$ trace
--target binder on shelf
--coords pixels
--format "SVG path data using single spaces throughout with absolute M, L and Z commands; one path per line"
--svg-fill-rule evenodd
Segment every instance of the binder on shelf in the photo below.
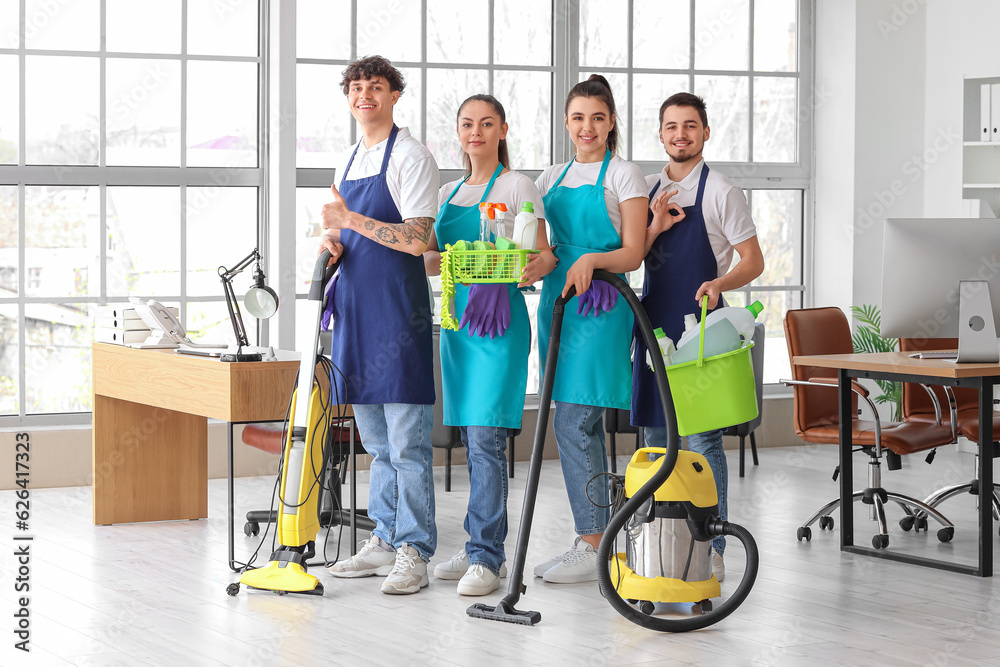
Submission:
M 125 330 L 103 327 L 95 327 L 94 332 L 94 338 L 95 342 L 110 343 L 112 344 L 123 345 L 131 343 L 140 343 L 146 340 L 150 333 L 150 329 L 140 330 Z
M 990 142 L 1000 142 L 1000 84 L 995 83 L 991 85 L 991 102 L 990 117 L 991 121 L 990 130 Z
M 981 84 L 981 102 L 980 141 L 991 141 L 992 120 L 991 113 L 991 84 Z

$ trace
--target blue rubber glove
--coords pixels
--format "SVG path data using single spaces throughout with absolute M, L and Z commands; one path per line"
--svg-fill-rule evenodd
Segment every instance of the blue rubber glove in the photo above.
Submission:
M 340 273 L 339 270 L 332 280 L 330 285 L 327 290 L 326 295 L 326 304 L 321 319 L 321 331 L 328 331 L 330 327 L 330 323 L 333 309 L 334 299 L 335 292 Z
M 616 305 L 619 294 L 617 290 L 607 282 L 600 280 L 592 280 L 590 287 L 578 298 L 578 314 L 585 316 L 593 309 L 593 316 L 597 316 L 601 310 L 608 312 Z
M 510 319 L 510 312 L 509 295 L 505 284 L 479 284 L 470 284 L 469 295 L 464 312 L 459 324 L 460 329 L 468 324 L 470 336 L 477 334 L 482 338 L 489 334 L 492 340 L 498 334 L 502 336 L 505 330 L 509 327 Z

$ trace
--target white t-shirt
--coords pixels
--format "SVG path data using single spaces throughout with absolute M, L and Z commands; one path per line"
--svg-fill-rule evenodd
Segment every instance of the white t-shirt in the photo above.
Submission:
M 702 204 L 702 211 L 709 240 L 716 258 L 720 277 L 728 273 L 734 253 L 734 246 L 755 236 L 756 230 L 744 192 L 718 170 L 710 169 L 706 181 Z M 660 185 L 653 199 L 663 193 L 678 190 L 672 201 L 682 207 L 695 205 L 700 177 L 705 163 L 703 159 L 680 183 L 671 182 L 666 173 L 666 165 L 661 172 L 646 177 L 646 195 L 660 181 Z
M 386 174 L 386 180 L 390 194 L 403 220 L 419 217 L 436 218 L 438 209 L 436 193 L 440 182 L 438 167 L 431 152 L 404 127 L 399 129 L 389 161 Z M 355 180 L 376 175 L 380 172 L 388 138 L 370 148 L 365 148 L 363 139 L 356 145 L 358 151 L 345 180 Z M 336 166 L 336 176 L 338 188 L 343 181 L 346 167 L 356 146 L 344 152 Z
M 618 203 L 634 198 L 647 196 L 649 189 L 645 184 L 641 169 L 636 165 L 613 155 L 610 161 L 603 181 L 605 200 L 609 217 L 616 231 L 621 235 L 621 214 Z M 579 163 L 574 160 L 559 186 L 570 188 L 596 184 L 603 162 Z M 546 168 L 535 182 L 539 191 L 544 197 L 553 187 L 567 164 L 563 163 Z
M 541 195 L 532 180 L 519 172 L 507 171 L 496 178 L 487 200 L 496 203 L 506 203 L 508 210 L 506 221 L 506 237 L 510 238 L 513 233 L 514 219 L 524 202 L 532 202 L 534 215 L 539 219 L 544 219 L 544 208 Z M 487 183 L 476 185 L 463 184 L 455 194 L 450 203 L 461 207 L 477 206 L 482 199 Z M 461 179 L 446 184 L 439 189 L 439 207 L 444 205 Z

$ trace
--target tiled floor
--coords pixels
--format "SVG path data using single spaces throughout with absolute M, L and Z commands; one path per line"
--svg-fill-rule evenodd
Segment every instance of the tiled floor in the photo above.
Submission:
M 0 654 L 1 665 L 354 665 L 358 664 L 495 665 L 932 665 L 995 664 L 1000 648 L 1000 582 L 839 553 L 835 533 L 815 531 L 812 543 L 795 541 L 796 524 L 837 491 L 831 477 L 835 447 L 801 447 L 761 450 L 761 464 L 741 479 L 735 476 L 736 454 L 730 451 L 731 520 L 749 528 L 760 546 L 761 566 L 758 581 L 747 602 L 730 617 L 706 630 L 685 634 L 660 634 L 638 627 L 617 614 L 601 597 L 595 584 L 557 586 L 530 577 L 530 565 L 566 549 L 573 539 L 572 525 L 558 462 L 545 462 L 528 555 L 528 588 L 518 608 L 540 611 L 543 622 L 533 627 L 470 619 L 464 611 L 474 600 L 456 595 L 456 582 L 435 580 L 416 596 L 381 595 L 378 579 L 336 580 L 319 567 L 312 570 L 327 587 L 324 597 L 281 596 L 244 589 L 235 597 L 226 596 L 226 585 L 237 578 L 226 568 L 225 482 L 210 482 L 210 520 L 98 527 L 92 525 L 89 487 L 31 491 L 31 655 L 13 650 L 14 637 L 8 629 Z M 897 525 L 898 511 L 891 508 L 891 548 L 972 563 L 977 542 L 973 498 L 964 495 L 941 507 L 958 526 L 954 542 L 940 545 L 934 533 L 903 533 Z M 912 456 L 903 470 L 885 473 L 885 485 L 919 497 L 940 486 L 972 475 L 972 456 L 942 451 L 932 467 Z M 436 471 L 438 559 L 446 559 L 464 545 L 463 519 L 469 482 L 461 467 L 455 470 L 452 493 L 443 492 L 443 468 Z M 13 555 L 14 493 L 0 492 L 1 554 L 0 614 L 10 629 L 17 605 L 13 582 L 18 565 Z M 238 479 L 237 509 L 242 512 L 268 505 L 273 479 Z M 509 556 L 512 562 L 527 466 L 521 462 L 511 486 Z M 733 590 L 742 571 L 742 548 L 731 540 L 724 596 Z M 856 510 L 856 540 L 862 544 L 874 530 L 861 507 Z M 238 558 L 249 556 L 260 540 L 237 536 Z M 338 550 L 336 529 L 327 544 L 330 558 Z M 856 476 L 864 476 L 862 456 L 857 458 Z M 504 590 L 484 599 L 496 602 Z

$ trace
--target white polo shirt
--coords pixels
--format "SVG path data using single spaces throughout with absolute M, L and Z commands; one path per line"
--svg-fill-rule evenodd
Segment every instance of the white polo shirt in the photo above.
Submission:
M 718 265 L 718 276 L 724 276 L 729 270 L 734 252 L 734 246 L 755 236 L 756 230 L 744 192 L 718 170 L 710 169 L 706 181 L 702 204 L 702 211 L 708 236 Z M 671 200 L 682 207 L 696 204 L 699 181 L 705 164 L 702 159 L 689 174 L 679 183 L 671 181 L 667 175 L 667 165 L 657 174 L 646 176 L 646 195 L 659 181 L 660 185 L 653 199 L 665 192 L 679 190 Z
M 439 171 L 433 154 L 404 127 L 399 129 L 389 161 L 386 176 L 387 185 L 391 196 L 403 220 L 419 217 L 436 218 L 438 210 Z M 388 138 L 369 148 L 364 147 L 363 139 L 344 152 L 336 165 L 336 179 L 339 187 L 344 178 L 345 169 L 356 146 L 358 151 L 345 180 L 355 180 L 376 175 L 380 172 Z

